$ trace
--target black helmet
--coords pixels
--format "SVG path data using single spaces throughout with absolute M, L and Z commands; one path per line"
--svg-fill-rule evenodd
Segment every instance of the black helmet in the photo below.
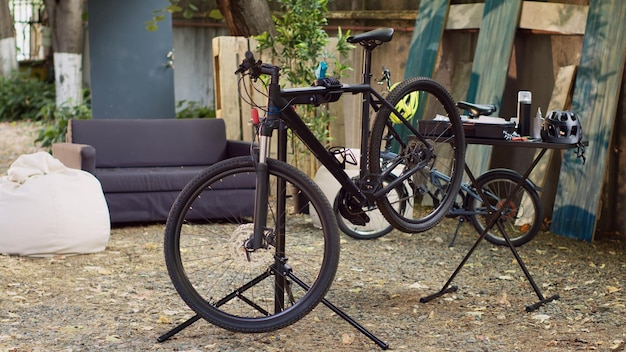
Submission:
M 571 111 L 567 111 L 551 110 L 544 121 L 541 130 L 542 141 L 554 143 L 575 144 L 582 140 L 582 126 L 576 114 Z

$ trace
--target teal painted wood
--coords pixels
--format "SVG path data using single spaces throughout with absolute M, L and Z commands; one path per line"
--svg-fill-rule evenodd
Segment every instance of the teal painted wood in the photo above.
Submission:
M 487 0 L 485 4 L 472 70 L 466 101 L 479 103 L 494 104 L 500 109 L 507 76 L 512 49 L 521 11 L 522 0 Z M 466 154 L 466 162 L 475 175 L 479 175 L 488 168 L 491 155 L 491 147 L 476 145 L 469 145 Z
M 607 153 L 614 124 L 625 60 L 626 46 L 626 1 L 591 0 L 589 8 L 580 64 L 578 69 L 573 98 L 572 108 L 579 116 L 583 124 L 583 137 L 589 141 L 589 146 L 586 150 L 586 164 L 576 157 L 574 151 L 566 151 L 563 158 L 552 221 L 551 231 L 558 234 L 587 241 L 593 241 L 599 207 L 600 194 L 606 168 Z
M 431 78 L 434 74 L 437 58 L 441 44 L 441 40 L 445 26 L 449 9 L 450 0 L 431 0 L 420 2 L 410 46 L 406 69 L 405 68 L 404 79 L 421 76 Z M 421 114 L 423 111 L 419 110 L 412 122 L 413 126 L 416 127 L 418 122 L 422 117 Z M 406 136 L 409 130 L 403 127 L 400 131 L 401 136 Z
M 411 41 L 407 63 L 404 76 L 405 79 L 418 76 L 432 77 L 434 70 L 449 9 L 450 0 L 432 0 L 428 1 L 421 1 L 418 12 Z

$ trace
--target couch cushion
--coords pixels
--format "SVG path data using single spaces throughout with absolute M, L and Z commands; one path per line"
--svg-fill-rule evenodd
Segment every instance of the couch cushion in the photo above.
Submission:
M 95 175 L 100 182 L 105 193 L 146 192 L 181 191 L 189 181 L 203 170 L 206 169 L 206 166 L 182 166 L 178 167 L 153 167 L 131 168 L 97 168 Z M 219 188 L 255 188 L 255 174 L 250 174 L 249 180 L 243 180 L 239 177 L 236 184 L 231 179 L 212 186 Z
M 124 223 L 166 221 L 171 207 L 180 191 L 169 191 L 171 192 L 111 193 L 104 194 L 110 211 L 112 223 Z M 252 217 L 254 206 L 254 189 L 236 189 L 226 190 L 213 190 L 205 193 L 202 198 L 195 202 L 192 211 L 187 214 L 187 219 L 222 219 L 229 220 Z
M 95 119 L 93 120 L 71 120 L 68 129 L 68 142 L 92 145 L 96 151 L 96 167 L 141 167 L 187 165 L 209 165 L 221 160 L 226 156 L 226 146 L 225 125 L 223 119 Z
M 181 191 L 187 183 L 201 171 L 207 167 L 200 166 L 181 166 L 179 167 L 149 167 L 127 168 L 97 168 L 95 175 L 101 183 L 104 193 L 144 192 L 165 191 Z

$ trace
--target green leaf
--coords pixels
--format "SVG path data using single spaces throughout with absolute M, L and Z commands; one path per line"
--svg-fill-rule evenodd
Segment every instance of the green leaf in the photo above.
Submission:
M 158 30 L 158 26 L 153 22 L 146 22 L 146 30 L 150 32 L 154 32 L 154 31 Z
M 183 10 L 182 7 L 181 7 L 177 5 L 170 5 L 165 8 L 168 12 L 172 13 L 181 12 Z
M 183 17 L 187 19 L 190 19 L 194 17 L 194 11 L 187 9 L 183 12 Z
M 223 15 L 221 13 L 218 9 L 214 9 L 209 12 L 208 17 L 212 19 L 220 20 L 224 19 Z

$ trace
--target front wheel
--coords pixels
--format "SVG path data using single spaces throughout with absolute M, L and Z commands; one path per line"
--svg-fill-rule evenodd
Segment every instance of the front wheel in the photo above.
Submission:
M 467 217 L 477 232 L 482 234 L 489 222 L 490 216 L 500 207 L 504 207 L 502 214 L 498 220 L 485 236 L 486 240 L 494 244 L 504 246 L 508 245 L 502 233 L 507 235 L 514 246 L 521 246 L 534 238 L 541 228 L 543 212 L 542 204 L 533 184 L 527 179 L 515 194 L 510 194 L 523 177 L 519 174 L 510 170 L 493 169 L 476 178 L 477 187 L 481 189 L 487 200 L 483 200 L 469 197 L 466 208 L 474 214 Z
M 201 317 L 218 326 L 236 332 L 267 332 L 292 324 L 310 312 L 323 298 L 333 281 L 339 258 L 339 243 L 337 223 L 329 203 L 317 185 L 303 173 L 288 164 L 274 160 L 268 160 L 269 196 L 260 202 L 267 210 L 267 218 L 253 219 L 256 189 L 264 182 L 257 179 L 256 164 L 251 157 L 240 157 L 223 161 L 203 171 L 186 186 L 175 201 L 166 224 L 164 244 L 165 259 L 169 275 L 177 291 L 186 304 Z M 307 215 L 303 215 L 289 198 L 284 206 L 285 184 L 291 184 L 301 191 L 320 218 L 321 230 L 312 226 Z M 262 247 L 256 250 L 250 249 L 255 225 L 259 220 L 262 227 Z
M 388 197 L 378 197 L 377 204 L 381 212 L 394 227 L 405 232 L 420 232 L 428 230 L 440 222 L 454 202 L 460 188 L 464 170 L 465 143 L 462 123 L 456 106 L 450 94 L 437 82 L 429 78 L 415 77 L 401 82 L 391 91 L 386 99 L 395 109 L 383 105 L 376 117 L 371 132 L 369 150 L 369 169 L 372 175 L 384 178 L 392 172 L 399 178 L 408 181 L 412 186 L 407 202 L 412 211 L 400 213 Z

